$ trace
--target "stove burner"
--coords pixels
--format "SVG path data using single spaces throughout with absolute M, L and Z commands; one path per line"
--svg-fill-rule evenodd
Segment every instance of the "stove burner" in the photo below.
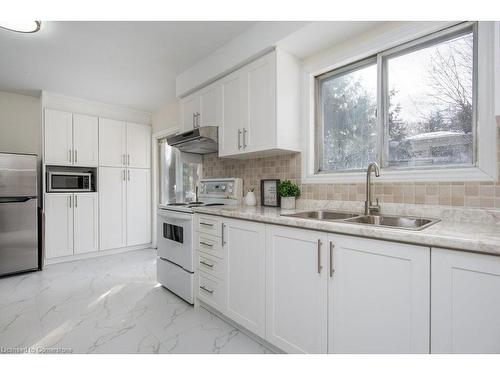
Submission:
M 186 203 L 171 203 L 167 204 L 167 206 L 185 206 L 188 204 Z
M 221 206 L 225 204 L 221 203 L 208 203 L 204 205 L 207 207 L 210 206 Z

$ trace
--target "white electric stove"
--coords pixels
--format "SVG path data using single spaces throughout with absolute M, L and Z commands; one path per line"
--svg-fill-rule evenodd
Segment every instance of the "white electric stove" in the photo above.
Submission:
M 205 179 L 201 180 L 196 202 L 181 202 L 158 206 L 157 234 L 158 238 L 157 279 L 163 286 L 191 304 L 194 302 L 194 221 L 193 208 L 206 206 L 237 205 L 242 204 L 243 194 L 243 184 L 240 178 L 223 178 L 219 179 Z

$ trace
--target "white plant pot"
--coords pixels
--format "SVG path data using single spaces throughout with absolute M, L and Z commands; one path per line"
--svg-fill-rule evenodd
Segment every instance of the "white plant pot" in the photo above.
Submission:
M 296 206 L 296 198 L 294 197 L 281 197 L 281 208 L 285 210 L 294 210 Z

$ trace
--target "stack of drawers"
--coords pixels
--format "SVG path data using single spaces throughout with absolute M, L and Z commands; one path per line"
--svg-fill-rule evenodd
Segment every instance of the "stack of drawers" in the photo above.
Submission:
M 196 268 L 196 279 L 195 292 L 199 300 L 213 307 L 222 312 L 225 312 L 225 300 L 226 260 L 224 242 L 224 230 L 222 218 L 209 215 L 195 215 L 195 240 L 194 244 L 196 252 L 195 264 Z

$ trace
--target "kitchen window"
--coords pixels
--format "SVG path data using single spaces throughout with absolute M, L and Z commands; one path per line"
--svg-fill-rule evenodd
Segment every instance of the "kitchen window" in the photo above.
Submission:
M 314 176 L 348 175 L 365 170 L 369 162 L 376 161 L 387 171 L 412 172 L 419 170 L 420 177 L 425 169 L 427 178 L 432 171 L 478 167 L 479 148 L 481 143 L 478 139 L 478 23 L 466 22 L 400 45 L 366 58 L 315 76 L 314 81 L 315 96 L 314 137 Z

